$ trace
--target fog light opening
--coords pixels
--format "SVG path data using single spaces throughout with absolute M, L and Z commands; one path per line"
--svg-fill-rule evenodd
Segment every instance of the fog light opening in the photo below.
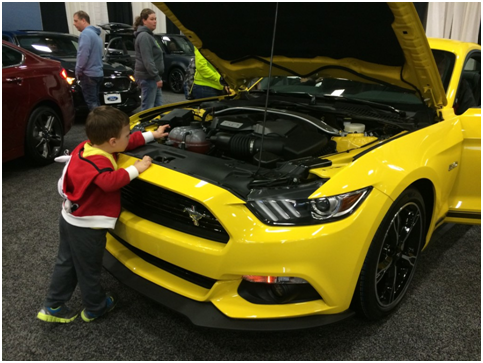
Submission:
M 243 275 L 242 278 L 249 282 L 255 283 L 278 284 L 307 284 L 308 282 L 302 278 L 285 276 L 267 276 L 247 275 Z
M 296 299 L 299 294 L 299 290 L 296 285 L 280 284 L 271 284 L 270 287 L 270 293 L 273 297 L 276 302 L 281 303 L 287 303 L 292 301 Z
M 308 281 L 301 278 L 285 276 L 268 276 L 244 275 L 238 288 L 238 292 L 241 297 L 250 302 L 256 304 L 283 304 L 296 303 L 317 300 L 321 299 L 321 297 Z
M 261 287 L 265 286 L 265 293 L 268 300 L 277 303 L 288 303 L 298 298 L 301 292 L 300 287 L 307 286 L 308 282 L 301 278 L 286 276 L 266 276 L 248 275 L 244 275 L 242 279 Z

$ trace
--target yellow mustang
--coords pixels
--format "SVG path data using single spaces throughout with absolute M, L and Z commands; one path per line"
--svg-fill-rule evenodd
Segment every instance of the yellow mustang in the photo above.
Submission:
M 229 95 L 168 105 L 142 112 L 130 118 L 133 130 L 145 130 L 169 123 L 172 129 L 167 139 L 121 155 L 118 165 L 126 167 L 145 154 L 153 157 L 153 165 L 122 191 L 123 210 L 115 228 L 108 236 L 104 265 L 118 280 L 186 316 L 196 325 L 219 328 L 261 330 L 302 328 L 332 323 L 358 313 L 370 319 L 382 318 L 394 310 L 409 290 L 421 253 L 437 228 L 446 222 L 480 224 L 481 144 L 480 45 L 427 38 L 412 3 L 199 3 L 155 3 L 218 70 L 234 91 Z

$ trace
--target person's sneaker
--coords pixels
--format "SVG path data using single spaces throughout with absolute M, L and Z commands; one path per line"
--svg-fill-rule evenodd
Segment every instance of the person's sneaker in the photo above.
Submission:
M 87 310 L 86 309 L 82 310 L 81 316 L 84 321 L 87 322 L 91 322 L 96 319 L 108 313 L 113 310 L 117 303 L 118 299 L 116 295 L 112 293 L 107 293 L 106 296 L 106 307 L 105 311 L 99 314 L 92 313 Z
M 79 311 L 74 311 L 70 309 L 64 305 L 55 308 L 49 307 L 43 307 L 37 315 L 37 318 L 43 321 L 49 322 L 60 323 L 70 323 L 79 315 Z

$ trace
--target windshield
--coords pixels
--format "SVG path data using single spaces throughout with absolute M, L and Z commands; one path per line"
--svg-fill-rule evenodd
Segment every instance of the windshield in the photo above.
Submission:
M 67 36 L 58 37 L 50 35 L 36 35 L 34 36 L 18 36 L 18 40 L 21 47 L 39 55 L 43 55 L 63 57 L 77 57 L 78 40 L 75 37 Z
M 315 75 L 305 78 L 294 76 L 281 76 L 272 78 L 270 84 L 270 92 L 286 94 L 309 94 L 313 96 L 327 96 L 342 97 L 350 99 L 357 99 L 387 104 L 392 105 L 396 104 L 403 105 L 420 105 L 421 101 L 415 92 L 385 85 L 361 82 L 342 78 L 338 78 L 320 77 Z M 257 86 L 256 89 L 266 91 L 269 85 L 268 78 L 264 78 Z
M 191 56 L 194 56 L 194 45 L 185 38 L 181 36 L 156 35 L 157 39 L 162 42 L 170 54 L 179 54 Z
M 451 78 L 454 66 L 455 60 L 455 55 L 452 53 L 446 51 L 438 50 L 433 49 L 432 52 L 435 59 L 436 64 L 443 83 L 444 90 L 446 92 Z

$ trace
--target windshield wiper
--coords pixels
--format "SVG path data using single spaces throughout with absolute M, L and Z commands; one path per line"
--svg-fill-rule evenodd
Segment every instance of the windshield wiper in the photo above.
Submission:
M 315 97 L 319 98 L 332 99 L 338 101 L 342 101 L 349 102 L 366 105 L 385 110 L 398 114 L 401 117 L 406 117 L 406 112 L 401 110 L 399 110 L 392 106 L 385 104 L 359 99 L 348 98 L 343 96 L 339 96 L 327 94 L 323 94 L 325 95 L 318 95 Z
M 361 104 L 388 111 L 395 113 L 401 117 L 406 117 L 406 112 L 395 108 L 395 107 L 386 104 L 365 100 L 327 94 L 319 95 L 321 94 L 313 94 L 306 92 L 281 92 L 274 90 L 270 89 L 269 94 L 277 95 L 290 96 L 306 96 L 310 98 L 309 105 L 316 105 L 316 99 L 332 99 L 338 101 L 352 102 L 353 103 Z M 251 92 L 256 92 L 256 90 Z M 265 93 L 267 92 L 263 91 Z
M 304 96 L 310 98 L 308 105 L 316 105 L 316 100 L 317 96 L 307 92 L 301 92 L 303 91 L 297 92 L 282 92 L 270 89 L 269 92 L 270 95 L 285 96 L 295 96 L 293 97 Z M 265 94 L 268 92 L 265 90 L 253 90 L 249 92 L 252 93 L 261 93 Z

